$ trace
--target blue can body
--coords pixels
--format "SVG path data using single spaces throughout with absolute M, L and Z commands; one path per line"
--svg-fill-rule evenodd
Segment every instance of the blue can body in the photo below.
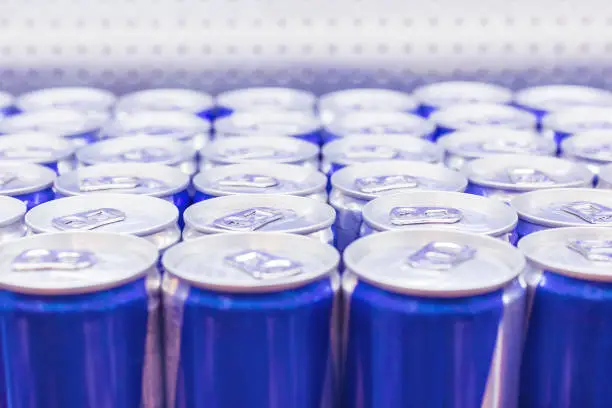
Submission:
M 25 194 L 19 195 L 12 196 L 22 201 L 26 204 L 27 210 L 36 207 L 36 206 L 55 199 L 55 193 L 51 187 L 39 191 Z
M 541 231 L 549 228 L 549 227 L 541 225 L 536 224 L 519 218 L 516 229 L 517 237 L 517 241 L 526 236 L 535 232 Z

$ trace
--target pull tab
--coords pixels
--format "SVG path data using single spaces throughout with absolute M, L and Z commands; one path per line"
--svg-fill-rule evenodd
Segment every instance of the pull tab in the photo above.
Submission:
M 53 156 L 54 152 L 52 149 L 29 146 L 30 147 L 12 148 L 8 148 L 0 151 L 0 157 L 8 159 L 30 159 L 49 158 Z
M 562 206 L 561 210 L 578 217 L 587 222 L 594 224 L 608 223 L 612 221 L 612 208 L 599 204 L 591 202 L 577 201 Z
M 236 254 L 225 257 L 225 261 L 234 267 L 243 271 L 255 279 L 259 280 L 280 278 L 293 276 L 302 273 L 302 264 L 287 258 L 279 257 L 265 252 L 254 250 L 248 250 Z
M 386 124 L 371 124 L 373 125 L 364 126 L 359 129 L 359 133 L 366 134 L 400 134 L 409 133 L 413 130 L 404 126 L 400 125 Z
M 145 163 L 162 161 L 172 157 L 172 154 L 166 149 L 159 147 L 147 147 L 143 148 L 132 149 L 119 154 L 120 161 Z
M 255 231 L 266 225 L 281 219 L 283 218 L 282 212 L 273 208 L 265 207 L 257 207 L 233 213 L 213 221 L 213 226 L 220 228 L 233 231 Z
M 54 218 L 52 221 L 52 225 L 59 230 L 92 230 L 99 227 L 123 221 L 126 219 L 126 214 L 119 210 L 111 208 L 101 208 L 99 209 L 77 213 L 66 216 Z
M 408 264 L 415 268 L 419 268 L 435 270 L 448 270 L 456 266 L 473 258 L 476 253 L 476 250 L 466 245 L 461 245 L 451 242 L 438 242 L 434 241 L 429 243 L 408 257 Z
M 85 269 L 93 266 L 96 262 L 95 256 L 92 252 L 86 251 L 63 250 L 35 249 L 31 249 L 23 252 L 14 259 L 12 263 L 13 270 L 18 271 L 35 271 L 54 270 L 71 271 Z
M 226 150 L 221 153 L 222 156 L 237 160 L 249 160 L 271 158 L 286 157 L 291 155 L 291 152 L 276 149 L 272 147 L 264 146 L 254 146 L 256 147 L 234 149 L 230 149 Z
M 587 259 L 587 260 L 595 262 L 612 262 L 612 240 L 571 240 L 566 247 L 579 253 Z
M 218 184 L 225 187 L 237 187 L 266 188 L 277 186 L 279 182 L 276 178 L 269 176 L 261 175 L 243 174 L 245 175 L 234 176 L 230 176 L 220 180 Z
M 104 177 L 86 178 L 80 180 L 79 190 L 83 192 L 89 192 L 110 190 L 133 189 L 142 185 L 141 179 L 137 177 L 125 176 L 102 176 Z
M 343 153 L 343 157 L 353 160 L 388 160 L 396 158 L 400 155 L 400 151 L 391 147 L 387 146 L 371 145 L 366 145 L 362 146 L 355 146 L 350 148 L 347 152 Z
M 533 151 L 537 147 L 535 143 L 526 141 L 524 142 L 504 140 L 498 140 L 494 141 L 487 141 L 480 144 L 480 148 L 483 152 L 500 153 L 520 153 L 529 152 Z
M 463 214 L 459 209 L 447 207 L 396 207 L 391 210 L 389 215 L 391 224 L 400 226 L 423 224 L 451 224 L 459 222 L 463 218 Z
M 402 189 L 415 188 L 419 186 L 418 180 L 414 177 L 406 175 L 388 175 L 384 176 L 373 176 L 355 179 L 355 186 L 362 192 L 370 194 L 374 194 L 397 189 Z
M 0 173 L 0 186 L 5 186 L 11 182 L 17 179 L 17 175 L 13 173 L 8 172 L 6 173 Z
M 507 170 L 508 177 L 512 183 L 517 184 L 554 184 L 555 182 L 548 175 L 541 171 L 536 169 L 524 167 L 518 168 L 512 168 Z

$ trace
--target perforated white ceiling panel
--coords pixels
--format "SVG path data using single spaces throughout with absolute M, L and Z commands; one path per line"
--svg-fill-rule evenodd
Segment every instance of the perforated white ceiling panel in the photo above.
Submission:
M 420 83 L 452 77 L 487 80 L 516 88 L 537 83 L 561 83 L 590 84 L 612 88 L 612 2 L 608 0 L 229 0 L 0 0 L 0 87 L 15 92 L 56 84 L 63 85 L 87 84 L 106 87 L 119 92 L 154 86 L 186 86 L 215 92 L 247 85 L 286 85 L 323 91 L 354 86 L 380 86 L 410 89 Z

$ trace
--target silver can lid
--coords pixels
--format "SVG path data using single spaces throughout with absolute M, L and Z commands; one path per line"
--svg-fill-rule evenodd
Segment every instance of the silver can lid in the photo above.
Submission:
M 414 191 L 375 198 L 363 207 L 363 221 L 376 231 L 400 230 L 418 228 L 428 228 L 463 231 L 494 236 L 498 236 L 513 230 L 518 220 L 516 212 L 501 201 L 488 199 L 480 196 L 454 192 L 434 191 Z
M 564 139 L 561 144 L 561 149 L 564 156 L 601 162 L 612 162 L 612 130 L 591 130 L 589 131 L 581 132 Z
M 410 113 L 389 111 L 390 112 L 365 111 L 363 112 L 350 112 L 343 115 L 334 117 L 334 120 L 326 125 L 327 131 L 339 137 L 347 137 L 367 135 L 379 139 L 383 139 L 390 135 L 397 135 L 410 136 L 422 138 L 428 137 L 434 130 L 434 124 L 419 116 Z
M 275 136 L 254 136 L 250 137 L 244 137 L 216 139 L 205 146 L 200 152 L 200 157 L 205 160 L 223 164 L 234 164 L 261 161 L 279 163 L 294 163 L 298 162 L 318 159 L 319 149 L 316 145 L 299 139 Z
M 540 86 L 523 89 L 515 94 L 515 101 L 518 105 L 547 112 L 552 112 L 570 107 L 583 106 L 612 106 L 612 93 L 604 90 L 590 87 L 571 85 L 549 85 L 547 86 Z
M 229 116 L 216 120 L 215 125 L 216 137 L 241 136 L 291 136 L 311 133 L 317 131 L 322 125 L 314 113 L 307 111 L 291 111 L 273 110 L 253 111 L 245 110 L 236 112 Z
M 32 163 L 14 162 L 0 162 L 0 195 L 6 195 L 13 196 L 26 194 L 36 192 L 51 187 L 56 177 L 55 172 L 44 166 Z
M 35 163 L 50 163 L 59 161 L 70 157 L 75 153 L 76 147 L 66 139 L 49 135 L 41 132 L 25 132 L 0 136 L 0 161 L 22 162 Z
M 141 236 L 151 235 L 177 223 L 178 217 L 178 209 L 170 202 L 159 198 L 144 196 L 121 194 L 97 194 L 76 196 L 57 199 L 40 205 L 30 210 L 27 214 L 25 220 L 28 227 L 35 233 L 45 233 L 65 231 L 84 231 L 109 232 Z
M 171 88 L 162 88 L 158 89 L 149 89 L 130 93 L 119 98 L 115 107 L 115 112 L 117 115 L 130 114 L 142 111 L 176 111 L 192 113 L 199 113 L 211 109 L 214 105 L 212 96 L 206 93 L 189 89 Z
M 313 112 L 316 98 L 313 93 L 304 90 L 279 87 L 254 87 L 223 92 L 216 97 L 216 101 L 217 105 L 236 111 L 271 110 L 279 110 Z
M 158 250 L 154 245 L 141 238 L 109 233 L 64 232 L 60 233 L 35 235 L 3 244 L 0 248 L 0 287 L 10 291 L 29 294 L 60 295 L 90 293 L 117 287 L 145 276 L 154 268 L 158 257 Z
M 413 95 L 421 104 L 437 108 L 441 108 L 459 104 L 472 103 L 486 103 L 505 104 L 511 102 L 513 94 L 509 89 L 496 85 L 488 83 L 472 81 L 448 81 L 430 84 L 420 87 L 414 90 Z
M 529 112 L 506 105 L 479 103 L 473 103 L 471 104 L 455 105 L 441 109 L 433 113 L 430 118 L 434 123 L 447 128 L 461 130 L 483 126 L 495 126 L 513 129 L 535 129 L 537 120 L 536 116 Z
M 431 163 L 438 163 L 442 161 L 444 156 L 444 151 L 437 145 L 426 140 L 415 138 L 408 139 L 403 136 L 396 136 L 390 135 L 383 138 L 376 138 L 374 139 L 370 136 L 357 136 L 338 139 L 324 145 L 322 151 L 324 161 L 326 162 L 344 165 L 348 165 L 373 161 L 388 160 L 397 160 L 420 161 Z
M 339 253 L 331 246 L 302 235 L 278 233 L 267 233 L 264 240 L 259 232 L 212 235 L 205 236 L 178 244 L 165 252 L 162 262 L 165 271 L 193 285 L 223 292 L 244 292 L 249 293 L 281 291 L 302 286 L 330 275 L 336 271 L 339 261 Z
M 22 201 L 18 199 L 12 197 L 6 196 L 0 196 L 0 228 L 17 222 L 23 218 L 26 212 L 26 204 Z
M 85 87 L 57 87 L 43 89 L 30 92 L 21 95 L 17 98 L 16 105 L 20 111 L 27 112 L 51 109 L 68 109 L 86 113 L 93 112 L 109 112 L 115 103 L 116 99 L 115 95 L 109 91 L 97 88 Z
M 238 232 L 283 232 L 301 234 L 308 234 L 331 227 L 335 219 L 335 210 L 330 206 L 312 198 L 284 195 L 253 194 L 249 196 L 247 201 L 243 196 L 237 195 L 220 197 L 200 202 L 191 206 L 184 212 L 185 225 L 203 233 Z
M 216 167 L 197 174 L 192 181 L 196 190 L 214 196 L 219 196 L 239 194 L 286 194 L 302 196 L 314 194 L 325 190 L 327 179 L 322 173 L 309 168 L 295 165 L 271 163 L 255 162 Z
M 474 160 L 466 165 L 465 174 L 470 182 L 481 186 L 518 191 L 528 191 L 547 188 L 578 187 L 591 185 L 594 176 L 587 167 L 579 163 L 553 157 L 541 156 L 513 155 L 498 155 Z
M 594 281 L 612 281 L 612 228 L 574 227 L 556 228 L 539 231 L 523 238 L 519 241 L 518 248 L 522 250 L 528 260 L 536 267 L 540 269 L 579 279 Z
M 412 295 L 443 298 L 462 297 L 491 292 L 502 287 L 519 275 L 525 267 L 525 261 L 520 251 L 499 239 L 463 232 L 438 229 L 416 228 L 410 230 L 385 232 L 368 236 L 354 242 L 345 250 L 343 259 L 346 268 L 368 283 L 395 292 Z
M 529 192 L 516 197 L 511 201 L 511 205 L 518 213 L 520 218 L 535 224 L 550 227 L 589 226 L 612 226 L 612 191 L 608 190 L 585 188 L 571 189 L 552 189 Z
M 370 200 L 379 196 L 387 194 L 393 194 L 404 191 L 427 190 L 454 191 L 464 191 L 468 181 L 459 173 L 448 169 L 440 165 L 430 164 L 421 162 L 401 161 L 374 161 L 345 167 L 335 172 L 330 179 L 333 189 L 360 199 Z
M 612 105 L 609 107 L 594 107 L 582 106 L 564 109 L 556 111 L 547 115 L 543 118 L 542 123 L 544 129 L 558 131 L 571 134 L 589 130 L 612 130 Z
M 13 106 L 15 102 L 16 98 L 11 94 L 7 92 L 1 91 L 0 92 L 0 106 L 1 108 L 5 108 Z
M 512 154 L 555 156 L 557 147 L 555 143 L 552 139 L 544 138 L 538 133 L 532 130 L 520 130 L 486 126 L 453 132 L 440 138 L 437 143 L 445 149 L 449 153 L 463 157 L 472 158 L 478 158 L 493 155 Z
M 55 186 L 56 191 L 62 195 L 69 196 L 97 193 L 114 193 L 147 195 L 157 197 L 165 197 L 185 190 L 189 184 L 189 176 L 183 173 L 179 169 L 157 164 L 145 163 L 114 163 L 110 164 L 102 164 L 80 168 L 71 172 L 63 174 L 56 179 Z
M 131 136 L 107 140 L 95 143 L 81 148 L 77 153 L 77 158 L 80 163 L 87 165 L 106 163 L 153 163 L 169 165 L 176 165 L 187 161 L 191 161 L 195 160 L 196 152 L 189 144 L 166 140 L 152 136 Z
M 44 110 L 28 112 L 8 117 L 0 122 L 0 133 L 19 133 L 33 131 L 38 131 L 52 135 L 65 137 L 69 137 L 89 132 L 97 131 L 102 125 L 108 121 L 110 115 L 106 112 L 89 112 L 85 113 L 74 110 L 64 109 L 46 109 Z

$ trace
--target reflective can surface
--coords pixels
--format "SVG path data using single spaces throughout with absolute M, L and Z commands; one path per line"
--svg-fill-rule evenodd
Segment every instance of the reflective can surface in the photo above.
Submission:
M 314 112 L 316 101 L 316 96 L 312 93 L 304 90 L 298 89 L 278 87 L 254 87 L 249 88 L 233 90 L 221 93 L 216 98 L 215 118 L 218 118 L 230 115 L 234 112 L 249 111 L 293 111 L 310 113 Z
M 27 229 L 23 219 L 26 212 L 26 205 L 22 201 L 12 197 L 4 196 L 0 196 L 0 243 L 2 243 L 18 239 L 26 235 Z M 0 398 L 0 406 L 3 406 L 1 402 L 3 398 Z
M 16 103 L 17 109 L 22 112 L 31 112 L 50 109 L 66 109 L 78 111 L 87 114 L 94 114 L 110 112 L 116 101 L 116 97 L 109 91 L 97 88 L 85 87 L 56 87 L 54 88 L 46 88 L 22 94 L 17 98 Z
M 54 199 L 56 194 L 53 190 L 53 185 L 56 175 L 52 170 L 44 166 L 30 163 L 12 162 L 0 162 L 0 195 L 10 196 L 20 200 L 26 204 L 28 210 L 38 205 Z
M 157 89 L 148 89 L 130 93 L 119 98 L 115 107 L 115 114 L 120 117 L 143 111 L 172 111 L 183 112 L 196 115 L 203 118 L 210 119 L 213 117 L 213 97 L 206 93 L 189 89 L 173 88 L 161 88 Z
M 73 170 L 76 165 L 75 153 L 76 149 L 73 143 L 63 138 L 54 136 L 40 132 L 26 132 L 22 133 L 3 135 L 0 138 L 0 162 L 18 163 L 18 162 L 39 164 L 49 168 L 58 174 L 61 174 Z
M 542 121 L 542 132 L 544 136 L 552 140 L 559 146 L 567 138 L 578 133 L 590 130 L 603 130 L 612 131 L 612 106 L 608 107 L 589 107 L 581 106 L 577 107 L 564 109 L 551 113 L 545 116 Z
M 561 156 L 584 164 L 595 174 L 599 174 L 601 167 L 606 165 L 612 163 L 612 130 L 593 130 L 577 133 L 564 139 L 560 146 Z

